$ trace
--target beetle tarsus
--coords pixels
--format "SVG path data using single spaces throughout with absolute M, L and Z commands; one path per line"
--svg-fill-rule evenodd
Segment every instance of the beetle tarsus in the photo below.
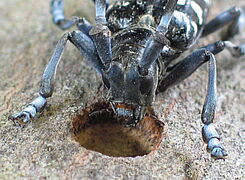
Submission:
M 227 159 L 225 158 L 229 155 L 228 154 L 222 147 L 214 147 L 211 152 L 211 157 L 215 159 L 216 160 L 223 159 Z
M 239 46 L 234 45 L 234 44 L 229 41 L 225 41 L 225 43 L 224 41 L 225 45 L 232 55 L 232 56 L 236 57 L 240 57 L 244 55 L 245 55 L 245 43 Z
M 222 146 L 220 142 L 220 137 L 213 124 L 214 123 L 210 123 L 203 126 L 202 130 L 202 134 L 203 140 L 206 144 L 207 142 L 207 151 L 211 153 L 211 157 L 215 159 L 223 159 L 228 155 L 227 153 Z
M 26 126 L 24 125 L 29 122 L 31 118 L 31 114 L 29 112 L 21 111 L 20 113 L 10 116 L 9 119 L 13 121 L 16 126 L 22 127 Z
M 19 113 L 15 115 L 9 117 L 9 119 L 13 120 L 15 124 L 20 125 L 22 125 L 27 123 L 31 120 L 30 119 L 35 117 L 37 113 L 42 111 L 46 105 L 47 99 L 40 95 L 40 96 L 35 99 L 26 107 Z

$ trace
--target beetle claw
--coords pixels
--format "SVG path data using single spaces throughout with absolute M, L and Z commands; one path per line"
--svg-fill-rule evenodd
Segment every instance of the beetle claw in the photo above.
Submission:
M 221 159 L 225 159 L 228 154 L 224 149 L 225 148 L 219 147 L 214 147 L 212 151 L 211 152 L 211 157 L 215 159 L 216 160 Z
M 29 120 L 30 122 L 31 115 L 30 117 L 30 113 L 23 111 L 22 111 L 19 113 L 9 117 L 9 119 L 13 121 L 16 126 L 18 126 L 23 127 Z

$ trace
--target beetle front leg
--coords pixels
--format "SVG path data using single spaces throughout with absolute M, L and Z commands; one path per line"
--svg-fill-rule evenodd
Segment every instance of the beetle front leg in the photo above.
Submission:
M 213 120 L 215 115 L 216 103 L 217 99 L 216 84 L 217 71 L 216 66 L 216 61 L 214 55 L 210 53 L 210 54 L 206 55 L 209 56 L 209 73 L 208 88 L 206 97 L 202 112 L 201 119 L 204 124 L 205 124 L 202 130 L 202 134 L 204 142 L 208 144 L 207 149 L 210 153 L 211 151 L 211 156 L 215 159 L 223 159 L 228 155 L 220 143 L 220 138 L 213 124 Z
M 215 159 L 224 159 L 227 155 L 226 151 L 225 151 L 220 142 L 220 138 L 215 128 L 214 129 L 213 120 L 215 115 L 216 103 L 217 99 L 216 86 L 216 61 L 213 53 L 207 50 L 207 49 L 212 50 L 213 46 L 212 47 L 208 46 L 209 47 L 205 49 L 201 49 L 195 52 L 189 56 L 181 63 L 174 68 L 172 72 L 176 72 L 178 71 L 182 73 L 183 77 L 178 80 L 177 81 L 178 77 L 172 81 L 178 82 L 184 78 L 185 78 L 193 72 L 203 63 L 207 61 L 209 62 L 209 73 L 208 88 L 206 98 L 204 103 L 201 117 L 202 121 L 205 125 L 203 126 L 202 133 L 203 139 L 206 144 L 207 142 L 207 148 L 208 152 L 211 152 L 211 156 Z M 214 51 L 218 52 L 220 51 L 224 48 L 218 44 L 216 46 L 217 49 Z M 187 60 L 191 60 L 191 62 L 190 62 Z M 185 62 L 184 62 L 186 59 L 187 61 Z M 219 47 L 220 49 L 217 48 Z M 185 69 L 184 71 L 182 70 Z M 171 76 L 174 77 L 176 76 Z
M 36 116 L 37 112 L 39 112 L 45 107 L 46 103 L 47 103 L 46 98 L 51 97 L 53 92 L 54 86 L 54 76 L 62 54 L 66 45 L 68 38 L 68 34 L 66 33 L 59 41 L 56 46 L 55 50 L 43 74 L 41 85 L 39 92 L 39 96 L 35 99 L 25 108 L 19 113 L 9 117 L 16 123 L 14 124 L 22 125 L 26 123 Z
M 47 102 L 45 97 L 38 95 L 40 96 L 35 99 L 25 108 L 19 113 L 9 117 L 12 121 L 13 120 L 16 125 L 21 126 L 28 122 L 31 118 L 35 117 L 37 113 L 42 111 L 46 105 Z
M 177 64 L 161 82 L 158 88 L 158 91 L 165 91 L 169 87 L 178 83 L 183 80 L 189 76 L 199 67 L 205 62 L 209 62 L 209 75 L 208 88 L 206 97 L 202 112 L 201 118 L 204 125 L 202 132 L 203 137 L 204 141 L 208 144 L 206 149 L 211 152 L 211 156 L 215 159 L 223 159 L 228 155 L 220 143 L 220 138 L 215 128 L 214 129 L 213 121 L 215 113 L 217 95 L 216 94 L 216 61 L 214 55 L 222 51 L 226 47 L 227 47 L 226 43 L 222 42 L 216 42 L 218 43 L 211 44 L 200 49 L 194 52 L 188 56 L 183 60 Z M 237 48 L 241 48 L 239 45 Z
M 60 61 L 62 55 L 68 40 L 70 40 L 87 59 L 92 66 L 100 73 L 103 66 L 98 56 L 92 40 L 85 34 L 81 32 L 74 31 L 72 32 L 66 33 L 59 41 L 56 46 L 55 50 L 47 66 L 44 71 L 41 82 L 41 86 L 39 91 L 39 95 L 40 96 L 35 99 L 25 108 L 19 113 L 10 117 L 16 124 L 22 125 L 30 121 L 30 119 L 35 117 L 37 113 L 42 111 L 45 106 L 47 102 L 46 99 L 52 96 L 54 88 L 56 71 Z

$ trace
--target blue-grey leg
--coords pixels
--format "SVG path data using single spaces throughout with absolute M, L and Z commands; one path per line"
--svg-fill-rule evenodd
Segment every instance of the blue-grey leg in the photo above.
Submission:
M 68 19 L 65 17 L 64 10 L 64 4 L 63 0 L 51 0 L 50 7 L 51 11 L 50 9 L 51 16 L 52 14 L 52 19 L 55 25 L 56 24 L 60 29 L 64 30 L 67 29 L 71 27 L 75 24 L 75 19 Z
M 232 38 L 232 37 L 240 32 L 245 25 L 245 14 L 244 9 L 235 7 L 232 8 L 222 13 L 217 16 L 207 24 L 205 25 L 203 30 L 202 37 L 206 36 L 212 33 L 230 23 L 229 27 L 227 31 L 223 36 L 222 39 L 225 40 Z
M 78 18 L 69 18 L 71 19 L 66 18 L 64 11 L 64 1 L 62 0 L 51 0 L 50 6 L 50 10 L 54 24 L 56 24 L 60 29 L 65 30 L 69 28 L 78 23 L 79 23 L 80 19 Z M 106 5 L 106 9 L 109 5 L 109 1 L 107 0 Z M 95 2 L 95 0 L 91 0 L 94 2 Z M 85 26 L 86 24 L 88 22 L 85 22 Z M 80 28 L 84 26 L 80 26 Z M 86 31 L 86 28 L 85 29 Z
M 41 85 L 39 92 L 39 96 L 35 99 L 25 108 L 19 113 L 10 117 L 15 123 L 16 124 L 20 125 L 24 125 L 26 123 L 31 119 L 29 118 L 33 118 L 36 116 L 37 112 L 40 112 L 45 107 L 47 102 L 46 99 L 47 98 L 52 96 L 54 83 L 54 76 L 60 59 L 63 52 L 68 39 L 68 34 L 65 34 L 59 41 L 51 58 L 43 74 Z
M 40 95 L 35 99 L 26 107 L 20 112 L 17 114 L 10 116 L 9 119 L 13 120 L 13 121 L 16 125 L 21 126 L 25 125 L 30 119 L 36 116 L 37 112 L 41 112 L 44 108 L 45 107 L 47 102 L 45 97 L 44 97 Z
M 204 142 L 208 144 L 207 147 L 208 152 L 210 152 L 212 157 L 215 159 L 223 159 L 228 155 L 222 146 L 220 142 L 220 138 L 213 124 L 213 120 L 215 115 L 216 103 L 217 100 L 216 83 L 217 72 L 216 67 L 216 61 L 214 56 L 211 52 L 209 55 L 209 73 L 208 88 L 206 98 L 203 107 L 201 118 L 202 122 L 206 125 L 203 126 L 202 133 L 203 138 Z
M 236 57 L 240 57 L 244 55 L 245 55 L 245 43 L 241 44 L 243 45 L 238 46 L 229 41 L 224 41 L 225 47 L 229 50 L 232 55 L 232 56 Z
M 39 96 L 35 99 L 25 108 L 19 113 L 10 117 L 14 122 L 19 124 L 21 125 L 27 123 L 30 119 L 35 117 L 37 113 L 42 111 L 46 104 L 46 99 L 52 96 L 54 88 L 56 71 L 60 61 L 62 55 L 68 40 L 70 40 L 87 59 L 91 66 L 95 69 L 100 73 L 101 73 L 101 69 L 104 68 L 104 67 L 98 56 L 94 45 L 92 40 L 85 34 L 79 31 L 75 31 L 64 34 L 57 44 L 54 52 L 47 66 L 44 71 L 41 82 L 41 86 L 39 92 Z
M 233 56 L 240 56 L 245 55 L 245 44 L 238 46 L 233 45 L 231 42 L 227 41 L 223 42 L 224 41 L 221 41 L 208 45 L 196 51 L 191 54 L 174 66 L 169 70 L 169 74 L 165 77 L 163 79 L 159 84 L 158 89 L 159 92 L 163 92 L 168 88 L 182 81 L 192 74 L 192 73 L 204 63 L 209 61 L 209 75 L 208 88 L 207 93 L 202 112 L 201 118 L 203 123 L 205 124 L 203 128 L 202 133 L 204 141 L 208 144 L 207 148 L 211 153 L 212 157 L 216 159 L 224 159 L 227 154 L 223 148 L 220 143 L 220 137 L 215 129 L 213 124 L 213 120 L 215 113 L 217 95 L 216 94 L 216 61 L 214 55 L 222 51 L 226 48 L 231 52 Z
M 163 92 L 169 88 L 170 87 L 177 84 L 182 81 L 188 77 L 198 68 L 204 63 L 208 61 L 204 53 L 208 51 L 215 55 L 219 53 L 225 49 L 229 50 L 231 54 L 235 57 L 240 57 L 245 55 L 245 43 L 239 46 L 235 45 L 229 41 L 218 41 L 218 42 L 205 46 L 195 51 L 191 54 L 175 65 L 171 66 L 167 71 L 168 71 L 168 75 L 160 82 L 158 88 L 158 92 Z
M 81 18 L 79 19 L 78 19 L 76 24 L 79 31 L 80 30 L 81 31 L 88 36 L 89 36 L 89 32 L 92 28 L 93 26 L 89 23 L 91 22 L 88 22 L 85 18 Z
M 72 31 L 69 36 L 69 40 L 74 44 L 81 53 L 82 55 L 86 57 L 86 59 L 91 66 L 100 74 L 102 73 L 102 69 L 104 69 L 105 68 L 98 54 L 95 46 L 94 43 L 90 37 L 84 33 L 79 31 Z

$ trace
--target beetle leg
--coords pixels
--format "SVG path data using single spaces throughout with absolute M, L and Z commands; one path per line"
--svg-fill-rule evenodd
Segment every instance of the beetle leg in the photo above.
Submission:
M 78 23 L 77 20 L 79 19 L 75 18 L 68 19 L 65 17 L 64 10 L 64 4 L 63 0 L 51 0 L 50 5 L 50 10 L 54 24 L 56 24 L 60 29 L 65 30 L 69 28 Z M 84 27 L 80 23 L 80 29 L 78 24 L 79 31 L 82 26 L 82 30 Z M 86 26 L 87 24 L 87 22 L 83 22 L 85 23 Z M 107 2 L 107 8 L 109 4 Z M 92 1 L 95 2 L 95 0 Z M 83 29 L 82 31 L 84 32 Z
M 162 80 L 159 84 L 158 88 L 158 92 L 163 92 L 168 88 L 172 86 L 177 84 L 182 81 L 188 77 L 199 67 L 204 63 L 208 61 L 206 54 L 208 50 L 212 50 L 213 47 L 216 47 L 213 49 L 218 52 L 223 50 L 224 49 L 224 45 L 219 43 L 213 43 L 208 49 L 202 48 L 200 49 L 195 51 L 184 59 L 175 65 L 173 67 L 171 71 L 169 71 L 169 74 L 164 78 Z
M 79 18 L 77 21 L 76 25 L 79 31 L 80 30 L 81 31 L 88 36 L 89 36 L 89 32 L 92 28 L 93 26 L 89 23 L 91 22 L 89 22 L 84 18 Z
M 206 36 L 212 33 L 230 23 L 227 33 L 223 35 L 225 36 L 221 39 L 226 40 L 233 37 L 234 35 L 238 34 L 245 25 L 245 13 L 243 9 L 235 7 L 232 8 L 222 13 L 217 16 L 207 24 L 205 25 L 203 30 L 202 37 Z
M 168 69 L 169 73 L 165 78 L 163 78 L 158 87 L 158 92 L 163 92 L 170 87 L 177 84 L 182 81 L 188 77 L 199 67 L 204 63 L 208 61 L 204 53 L 208 51 L 215 55 L 219 53 L 225 49 L 225 48 L 229 50 L 231 54 L 235 57 L 239 57 L 245 55 L 245 43 L 239 46 L 234 45 L 234 44 L 229 41 L 219 41 L 212 44 L 210 44 L 199 49 L 195 51 L 181 61 L 174 65 Z
M 92 0 L 95 2 L 96 12 L 96 26 L 92 27 L 92 26 L 89 22 L 84 19 L 75 18 L 71 19 L 67 19 L 64 14 L 64 4 L 63 0 L 52 0 L 50 4 L 52 17 L 53 17 L 53 22 L 59 27 L 64 30 L 69 28 L 75 24 L 76 24 L 79 30 L 80 30 L 87 35 L 91 36 L 93 39 L 99 55 L 101 59 L 104 64 L 109 64 L 111 60 L 112 54 L 111 50 L 111 46 L 110 31 L 106 24 L 107 24 L 107 22 L 105 16 L 106 9 L 108 6 L 108 1 L 104 0 Z
M 216 61 L 214 55 L 215 54 L 209 53 L 206 55 L 209 56 L 209 73 L 208 88 L 207 93 L 203 107 L 201 118 L 202 122 L 206 125 L 203 126 L 202 133 L 203 138 L 204 142 L 208 144 L 207 149 L 210 153 L 211 151 L 211 156 L 215 159 L 223 159 L 228 155 L 220 143 L 220 138 L 213 124 L 213 120 L 215 115 L 216 103 L 217 100 L 216 83 L 217 72 L 216 67 Z
M 75 24 L 75 19 L 67 19 L 64 14 L 64 4 L 63 0 L 51 0 L 50 7 L 51 10 L 50 10 L 54 24 L 56 24 L 59 28 L 63 30 L 67 29 L 71 27 Z
M 226 47 L 234 57 L 240 57 L 244 55 L 245 55 L 245 43 L 239 46 L 234 45 L 233 43 L 229 41 L 226 41 L 224 42 Z
M 69 36 L 69 40 L 73 43 L 82 54 L 84 56 L 85 56 L 88 61 L 88 62 L 97 72 L 101 74 L 104 67 L 104 66 L 102 63 L 102 62 L 99 57 L 95 46 L 94 43 L 91 38 L 84 33 L 79 31 L 72 31 Z
M 35 99 L 26 107 L 20 112 L 17 114 L 10 116 L 9 119 L 13 120 L 14 123 L 19 126 L 23 126 L 32 118 L 36 116 L 37 112 L 41 112 L 44 108 L 45 107 L 47 102 L 45 97 L 44 97 L 40 95 Z
M 178 63 L 172 68 L 167 76 L 159 83 L 158 90 L 159 92 L 163 92 L 168 88 L 180 82 L 189 76 L 199 67 L 205 62 L 209 62 L 209 75 L 208 88 L 206 97 L 202 112 L 201 120 L 205 124 L 202 131 L 204 141 L 208 144 L 207 148 L 211 153 L 212 157 L 216 159 L 223 159 L 227 154 L 223 148 L 220 144 L 220 139 L 217 132 L 213 126 L 213 120 L 215 112 L 217 95 L 216 94 L 216 61 L 214 55 L 219 53 L 226 48 L 231 52 L 233 56 L 240 56 L 245 55 L 245 44 L 238 46 L 233 45 L 230 41 L 218 41 L 218 42 L 208 45 L 200 49 L 195 51 L 184 59 Z
M 59 41 L 51 58 L 43 74 L 43 76 L 41 82 L 41 86 L 39 91 L 39 95 L 40 96 L 35 99 L 25 108 L 19 113 L 10 117 L 15 123 L 19 125 L 23 125 L 29 121 L 30 121 L 30 118 L 34 118 L 36 116 L 37 112 L 39 112 L 45 107 L 46 103 L 46 98 L 51 97 L 53 92 L 54 81 L 54 77 L 58 64 L 67 42 L 68 38 L 68 34 L 65 34 Z
M 79 32 L 74 31 L 64 34 L 57 44 L 52 56 L 47 66 L 44 71 L 41 82 L 41 86 L 39 91 L 39 95 L 40 96 L 35 99 L 25 108 L 19 113 L 10 117 L 15 123 L 21 125 L 27 123 L 30 119 L 35 117 L 37 113 L 42 111 L 46 104 L 46 99 L 52 96 L 54 88 L 56 71 L 60 61 L 62 55 L 68 40 L 70 40 L 87 59 L 92 66 L 100 73 L 103 66 L 97 54 L 96 50 L 92 41 L 88 36 L 83 33 L 79 31 Z

